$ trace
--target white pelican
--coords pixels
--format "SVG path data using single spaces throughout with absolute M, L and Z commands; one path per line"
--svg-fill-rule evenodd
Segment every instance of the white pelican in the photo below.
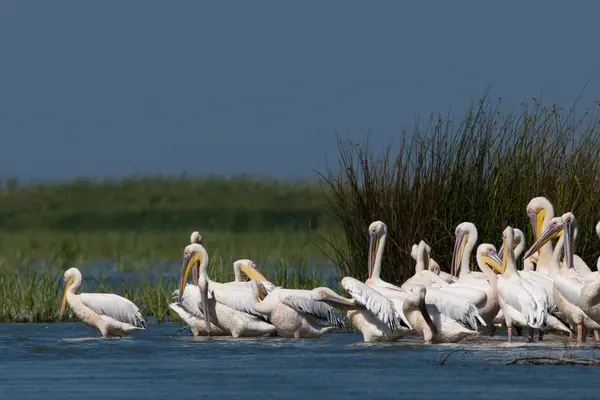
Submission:
M 202 303 L 201 295 L 198 285 L 197 269 L 192 269 L 192 284 L 186 284 L 186 288 L 180 302 L 176 300 L 168 306 L 177 313 L 184 322 L 189 325 L 194 336 L 204 336 L 208 335 L 208 331 L 203 314 L 199 307 Z M 245 275 L 248 271 L 252 270 L 259 274 L 256 268 L 256 264 L 251 260 L 245 259 L 241 259 L 233 262 L 234 277 L 234 281 L 224 284 L 229 285 L 233 288 L 238 287 L 242 289 L 251 290 L 250 282 L 246 282 L 242 281 L 242 271 Z M 222 330 L 211 323 L 210 332 L 210 336 L 228 336 L 229 332 Z M 174 299 L 179 299 L 179 288 L 173 292 Z M 199 243 L 199 241 L 192 241 L 192 243 Z
M 415 286 L 421 286 L 430 287 L 434 286 L 441 287 L 447 287 L 449 284 L 437 274 L 431 271 L 432 267 L 431 262 L 431 258 L 423 256 L 426 252 L 428 256 L 430 252 L 430 247 L 422 240 L 417 247 L 413 258 L 416 260 L 415 271 L 414 275 L 406 280 L 401 286 L 402 289 L 408 291 Z
M 430 270 L 437 275 L 442 279 L 448 283 L 452 283 L 456 281 L 456 278 L 450 274 L 446 272 L 442 271 L 438 263 L 432 258 L 430 258 Z M 411 251 L 411 257 L 418 263 L 418 258 L 417 254 L 418 254 L 419 244 L 413 244 Z
M 138 330 L 144 330 L 146 327 L 146 322 L 144 317 L 136 305 L 128 299 L 114 294 L 98 293 L 85 293 L 75 294 L 75 291 L 80 287 L 82 280 L 82 274 L 78 269 L 72 267 L 65 271 L 64 276 L 64 280 L 66 284 L 61 304 L 60 317 L 61 319 L 68 304 L 78 318 L 88 326 L 97 328 L 105 338 L 111 336 L 117 337 L 124 336 Z
M 504 250 L 502 260 L 502 266 L 503 270 L 502 275 L 498 277 L 497 283 L 500 306 L 503 312 L 508 332 L 508 342 L 511 342 L 513 326 L 530 328 L 529 341 L 533 341 L 533 329 L 542 329 L 546 323 L 547 310 L 538 306 L 540 300 L 534 298 L 528 286 L 520 276 L 516 268 L 513 247 L 513 231 L 511 227 L 507 227 L 503 232 L 502 238 Z
M 412 332 L 410 326 L 401 309 L 396 309 L 396 304 L 402 306 L 401 299 L 395 302 L 356 279 L 351 277 L 344 277 L 341 282 L 341 286 L 351 295 L 353 299 L 348 299 L 338 295 L 331 291 L 328 295 L 324 294 L 319 300 L 341 310 L 346 310 L 346 316 L 351 322 L 353 327 L 359 330 L 363 336 L 364 342 L 388 342 L 395 341 Z
M 581 297 L 580 302 L 582 310 L 594 321 L 600 323 L 600 275 L 594 279 L 587 281 L 581 290 Z M 600 221 L 596 226 L 596 233 L 600 239 Z M 600 256 L 597 262 L 597 270 L 600 271 Z M 595 337 L 596 341 L 599 341 L 598 334 L 595 330 Z
M 534 242 L 538 240 L 544 231 L 548 229 L 550 222 L 554 217 L 554 208 L 550 201 L 544 197 L 536 197 L 530 201 L 527 207 L 527 214 L 531 222 Z M 549 275 L 549 265 L 552 258 L 553 248 L 552 244 L 549 240 L 539 250 L 538 262 L 536 271 L 545 275 Z M 574 268 L 578 273 L 586 274 L 592 272 L 581 258 L 574 254 Z
M 478 332 L 470 329 L 466 326 L 450 318 L 446 318 L 439 312 L 435 306 L 426 304 L 426 294 L 428 289 L 424 286 L 416 285 L 411 290 L 411 294 L 405 301 L 403 305 L 404 314 L 413 328 L 422 335 L 426 343 L 457 342 L 467 337 L 473 337 L 480 336 Z M 498 258 L 492 245 L 489 254 L 478 254 L 478 262 L 495 262 L 498 266 Z M 490 303 L 494 301 L 495 295 L 495 281 L 490 294 Z M 427 252 L 426 252 L 418 255 L 428 258 Z M 489 273 L 495 276 L 490 269 Z M 481 248 L 487 250 L 482 244 Z
M 486 277 L 480 271 L 470 271 L 470 257 L 478 238 L 478 234 L 475 224 L 468 222 L 463 222 L 456 227 L 455 233 L 456 237 L 452 260 L 451 271 L 452 275 L 457 276 L 458 280 L 475 279 L 481 279 Z
M 376 221 L 369 225 L 369 251 L 368 278 L 365 283 L 371 288 L 377 291 L 394 302 L 396 310 L 401 310 L 403 301 L 407 298 L 408 292 L 401 288 L 384 281 L 380 277 L 382 259 L 387 233 L 387 226 L 381 221 Z M 449 318 L 466 324 L 473 329 L 477 329 L 479 323 L 485 326 L 485 322 L 481 318 L 475 306 L 466 300 L 451 293 L 444 292 L 434 289 L 427 290 L 425 302 L 429 305 L 434 305 L 443 317 L 441 318 Z
M 597 272 L 583 275 L 575 270 L 573 253 L 574 247 L 574 238 L 576 231 L 576 224 L 574 215 L 569 212 L 551 220 L 548 227 L 526 253 L 525 258 L 537 251 L 553 239 L 559 238 L 559 242 L 554 250 L 550 265 L 549 277 L 553 279 L 553 296 L 555 304 L 564 320 L 573 325 L 577 325 L 577 344 L 585 341 L 586 335 L 584 335 L 583 328 L 594 330 L 597 339 L 597 330 L 600 329 L 600 325 L 588 316 L 581 308 L 581 291 L 587 281 L 592 280 L 597 276 Z M 564 262 L 560 263 L 560 255 L 564 250 Z
M 211 334 L 210 323 L 229 333 L 235 338 L 245 336 L 259 336 L 276 332 L 275 327 L 268 322 L 265 316 L 249 307 L 242 311 L 227 306 L 221 301 L 236 301 L 248 305 L 252 295 L 252 291 L 243 285 L 232 283 L 221 283 L 210 280 L 207 273 L 208 255 L 204 247 L 196 242 L 187 246 L 184 250 L 182 269 L 179 286 L 179 300 L 180 304 L 187 287 L 186 282 L 190 272 L 195 267 L 198 271 L 198 285 L 201 299 L 202 313 L 209 336 Z M 244 271 L 249 278 L 260 280 L 266 279 L 253 268 L 249 268 Z
M 277 287 L 268 294 L 261 282 L 251 279 L 252 297 L 247 304 L 239 297 L 226 297 L 218 300 L 231 308 L 242 311 L 252 309 L 268 317 L 268 321 L 274 326 L 280 336 L 288 338 L 316 338 L 337 328 L 346 326 L 342 314 L 336 309 L 321 301 L 325 298 L 329 298 L 330 293 L 322 288 L 318 288 L 311 290 L 304 290 L 286 289 Z

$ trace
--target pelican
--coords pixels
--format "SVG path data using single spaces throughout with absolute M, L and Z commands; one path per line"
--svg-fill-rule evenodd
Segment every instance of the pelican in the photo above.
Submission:
M 260 336 L 276 332 L 275 327 L 269 323 L 264 315 L 256 311 L 250 306 L 241 311 L 227 306 L 223 302 L 237 302 L 241 304 L 251 304 L 252 291 L 238 284 L 221 283 L 210 280 L 207 273 L 208 255 L 205 248 L 196 242 L 187 246 L 184 250 L 182 269 L 179 285 L 179 294 L 178 299 L 180 303 L 187 287 L 186 282 L 191 270 L 195 268 L 198 280 L 197 284 L 201 298 L 202 314 L 208 334 L 211 335 L 210 322 L 222 330 L 229 333 L 235 338 L 246 336 Z M 248 268 L 244 271 L 250 279 L 266 280 L 259 272 L 252 268 Z
M 455 232 L 456 236 L 451 268 L 451 274 L 464 281 L 469 278 L 480 279 L 485 277 L 480 271 L 470 271 L 470 257 L 478 238 L 478 234 L 475 224 L 468 222 L 463 222 L 456 227 Z
M 559 242 L 553 252 L 553 256 L 550 262 L 549 276 L 554 280 L 553 291 L 553 299 L 562 317 L 569 323 L 577 326 L 577 344 L 585 341 L 586 336 L 583 332 L 583 328 L 595 330 L 595 338 L 598 339 L 597 329 L 600 329 L 600 325 L 588 316 L 581 308 L 581 291 L 586 282 L 598 276 L 597 272 L 583 275 L 575 270 L 573 253 L 574 243 L 574 236 L 576 236 L 576 224 L 574 215 L 568 212 L 559 217 L 553 218 L 550 222 L 548 227 L 526 253 L 525 258 L 536 252 L 553 239 L 559 238 Z M 564 262 L 560 263 L 560 256 L 564 250 Z
M 550 201 L 544 197 L 536 197 L 529 202 L 527 206 L 527 214 L 531 222 L 534 242 L 538 240 L 544 231 L 548 229 L 550 222 L 554 217 L 554 208 Z M 549 240 L 539 250 L 538 262 L 536 271 L 545 275 L 549 275 L 549 267 L 553 254 L 553 248 L 552 244 Z M 573 254 L 574 260 L 574 268 L 578 273 L 586 274 L 592 272 L 589 268 L 579 256 Z
M 440 276 L 431 271 L 432 267 L 432 260 L 428 256 L 427 260 L 423 257 L 423 253 L 430 254 L 430 247 L 423 241 L 421 241 L 414 253 L 414 257 L 416 261 L 415 270 L 415 274 L 404 282 L 400 287 L 408 292 L 413 286 L 421 286 L 430 287 L 435 285 L 439 287 L 447 287 L 449 284 Z
M 530 328 L 529 341 L 533 341 L 533 329 L 541 329 L 546 323 L 547 309 L 539 307 L 539 303 L 543 300 L 538 300 L 533 297 L 531 290 L 518 273 L 516 268 L 513 247 L 513 231 L 511 227 L 507 227 L 503 232 L 502 238 L 504 250 L 502 260 L 502 275 L 498 277 L 497 284 L 500 307 L 502 309 L 508 332 L 508 342 L 511 342 L 513 326 Z
M 242 311 L 252 309 L 268 317 L 269 322 L 274 326 L 280 336 L 290 338 L 316 338 L 339 327 L 344 327 L 345 323 L 340 312 L 326 303 L 318 300 L 331 297 L 331 293 L 323 288 L 318 288 L 311 290 L 300 290 L 277 288 L 268 293 L 260 281 L 251 279 L 252 297 L 247 305 L 235 298 L 218 299 L 224 304 L 232 308 Z
M 375 221 L 369 225 L 369 244 L 368 277 L 365 284 L 393 301 L 397 310 L 401 310 L 403 301 L 408 297 L 409 293 L 401 288 L 384 281 L 380 277 L 381 265 L 385 243 L 387 235 L 387 226 L 381 221 Z M 476 330 L 479 324 L 485 325 L 475 306 L 466 300 L 451 293 L 443 292 L 432 288 L 426 291 L 426 300 L 427 305 L 434 305 L 437 309 L 443 318 L 449 318 L 466 324 Z
M 465 338 L 479 336 L 478 332 L 470 329 L 466 326 L 450 318 L 445 318 L 434 305 L 426 304 L 426 294 L 428 290 L 425 286 L 416 285 L 411 288 L 411 295 L 404 301 L 403 308 L 403 312 L 413 329 L 422 335 L 426 343 L 457 342 Z M 425 263 L 427 263 L 428 253 L 423 251 L 420 256 L 426 258 Z M 488 256 L 482 256 L 482 261 Z
M 390 342 L 395 341 L 412 332 L 410 325 L 406 319 L 401 308 L 397 309 L 396 305 L 402 306 L 402 300 L 395 302 L 376 291 L 357 279 L 350 277 L 344 277 L 341 282 L 341 286 L 351 295 L 353 299 L 348 299 L 338 295 L 331 291 L 328 295 L 324 292 L 322 297 L 316 300 L 322 301 L 340 310 L 346 310 L 346 316 L 351 322 L 353 327 L 359 330 L 363 336 L 364 342 Z
M 200 291 L 197 285 L 198 278 L 196 274 L 197 270 L 193 268 L 192 273 L 193 275 L 192 284 L 186 284 L 186 289 L 180 301 L 174 301 L 168 306 L 178 314 L 181 319 L 190 327 L 194 336 L 204 336 L 208 335 L 208 330 L 202 313 L 199 308 L 201 301 L 201 296 Z M 227 284 L 232 285 L 240 285 L 238 287 L 245 288 L 250 290 L 250 283 L 242 281 L 242 272 L 245 273 L 250 270 L 256 270 L 256 264 L 251 260 L 245 259 L 241 259 L 233 262 L 234 281 Z M 230 333 L 211 324 L 210 329 L 211 336 L 226 336 Z M 193 231 L 190 237 L 190 244 L 202 244 L 202 238 L 198 231 Z M 172 293 L 175 300 L 179 299 L 179 288 Z
M 580 300 L 581 308 L 587 316 L 588 315 L 592 320 L 600 324 L 600 274 L 599 276 L 586 282 L 581 290 L 581 296 Z M 596 226 L 596 233 L 600 239 L 600 221 Z M 597 270 L 600 271 L 600 256 L 597 262 Z M 598 332 L 594 331 L 596 341 L 599 341 Z
M 76 294 L 75 292 L 80 286 L 82 282 L 82 273 L 76 268 L 72 267 L 65 271 L 64 278 L 66 285 L 61 303 L 61 307 L 59 316 L 61 320 L 68 302 L 68 304 L 78 318 L 88 326 L 97 328 L 104 337 L 119 337 L 127 335 L 135 331 L 141 330 L 145 330 L 147 325 L 144 317 L 136 305 L 128 299 L 114 294 L 98 293 L 84 293 Z
M 438 263 L 432 258 L 430 258 L 430 271 L 437 275 L 447 283 L 452 283 L 456 281 L 456 278 L 450 274 L 446 272 L 442 271 Z M 417 253 L 418 255 L 419 244 L 413 244 L 411 251 L 411 256 L 414 260 L 418 262 L 418 258 Z

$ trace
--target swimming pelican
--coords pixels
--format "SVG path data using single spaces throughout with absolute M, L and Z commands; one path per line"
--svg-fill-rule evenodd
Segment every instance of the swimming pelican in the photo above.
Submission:
M 502 236 L 504 249 L 502 261 L 502 275 L 498 277 L 497 284 L 500 306 L 503 312 L 508 332 L 508 342 L 511 342 L 513 326 L 530 328 L 529 341 L 533 341 L 533 329 L 542 329 L 546 323 L 547 310 L 538 306 L 541 300 L 535 299 L 530 291 L 531 290 L 520 276 L 516 268 L 513 247 L 513 231 L 511 227 L 507 227 L 503 232 Z
M 205 336 L 209 334 L 202 312 L 199 308 L 201 301 L 201 295 L 197 283 L 198 282 L 197 269 L 192 269 L 192 284 L 186 284 L 186 289 L 180 302 L 176 300 L 179 298 L 179 288 L 174 291 L 173 296 L 175 301 L 168 306 L 177 313 L 182 320 L 190 327 L 194 336 Z M 256 264 L 251 260 L 245 259 L 241 259 L 233 262 L 234 281 L 226 283 L 229 285 L 240 285 L 234 287 L 239 287 L 251 290 L 250 283 L 242 281 L 242 272 L 246 273 L 249 270 L 256 270 Z M 211 336 L 226 336 L 230 334 L 211 323 L 210 330 Z M 202 244 L 202 238 L 198 231 L 193 231 L 190 237 L 190 244 Z M 272 287 L 266 286 L 270 289 Z
M 75 292 L 80 286 L 82 282 L 82 273 L 76 268 L 72 267 L 65 271 L 64 278 L 66 285 L 62 299 L 59 317 L 62 319 L 67 303 L 78 318 L 88 326 L 97 328 L 104 337 L 118 337 L 127 335 L 135 331 L 146 329 L 146 322 L 144 317 L 136 305 L 129 300 L 116 294 L 96 293 L 85 293 L 75 294 Z
M 396 304 L 402 306 L 402 300 L 393 301 L 374 290 L 362 282 L 352 277 L 344 277 L 341 282 L 341 286 L 351 295 L 353 299 L 348 299 L 338 295 L 333 291 L 317 300 L 325 302 L 330 305 L 341 310 L 346 310 L 346 316 L 351 322 L 353 327 L 359 330 L 363 336 L 364 342 L 390 342 L 395 341 L 412 332 L 411 328 L 403 313 L 402 309 L 398 310 Z
M 290 338 L 316 338 L 337 328 L 344 327 L 345 323 L 340 312 L 326 303 L 318 300 L 330 297 L 330 293 L 322 288 L 318 288 L 311 290 L 302 290 L 277 288 L 267 293 L 261 282 L 251 279 L 252 297 L 249 304 L 245 304 L 236 298 L 225 298 L 221 300 L 226 306 L 242 311 L 252 309 L 268 317 L 268 321 L 274 326 L 280 336 Z
M 596 331 L 600 329 L 600 325 L 588 316 L 581 308 L 581 291 L 586 282 L 596 277 L 598 272 L 583 275 L 575 270 L 573 253 L 574 247 L 574 237 L 577 229 L 574 215 L 568 212 L 559 217 L 553 218 L 550 222 L 548 227 L 526 253 L 525 258 L 536 252 L 552 239 L 560 238 L 558 242 L 562 242 L 562 246 L 557 245 L 553 252 L 553 256 L 550 262 L 549 276 L 554 280 L 553 291 L 554 301 L 562 317 L 569 323 L 577 326 L 577 343 L 585 342 L 584 328 Z M 564 250 L 564 262 L 560 263 L 560 255 Z M 595 337 L 599 336 L 595 331 Z
M 387 226 L 381 221 L 375 221 L 369 225 L 369 237 L 368 278 L 365 284 L 393 301 L 397 310 L 401 310 L 403 301 L 408 297 L 409 293 L 401 288 L 384 281 L 380 277 L 382 258 L 387 235 Z M 466 324 L 473 329 L 477 329 L 479 324 L 486 326 L 475 306 L 468 301 L 451 293 L 443 292 L 432 288 L 427 290 L 425 302 L 429 305 L 434 305 L 443 317 L 441 318 L 449 318 Z
M 251 304 L 252 291 L 237 284 L 220 283 L 210 280 L 207 273 L 208 255 L 205 248 L 196 242 L 187 246 L 184 250 L 182 269 L 179 285 L 179 300 L 180 304 L 187 287 L 186 282 L 191 270 L 197 268 L 198 285 L 201 299 L 202 315 L 208 328 L 206 333 L 211 334 L 210 323 L 229 333 L 235 338 L 245 336 L 259 336 L 276 332 L 275 327 L 268 322 L 266 317 L 249 306 L 243 311 L 229 307 L 222 303 L 235 301 L 244 304 Z M 244 271 L 250 279 L 264 280 L 266 278 L 253 268 L 248 268 Z

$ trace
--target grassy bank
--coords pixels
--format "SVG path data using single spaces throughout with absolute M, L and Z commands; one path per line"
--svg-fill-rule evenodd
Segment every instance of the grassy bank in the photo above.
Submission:
M 340 141 L 340 167 L 322 174 L 332 211 L 344 230 L 345 241 L 335 245 L 342 273 L 366 279 L 367 227 L 374 220 L 382 220 L 388 224 L 388 240 L 382 270 L 383 279 L 392 282 L 402 282 L 414 273 L 414 262 L 410 257 L 411 245 L 423 239 L 432 246 L 432 255 L 445 270 L 449 270 L 454 240 L 454 227 L 465 220 L 475 223 L 479 233 L 479 243 L 488 242 L 499 246 L 503 229 L 509 225 L 524 230 L 529 245 L 532 236 L 525 208 L 532 197 L 545 196 L 553 203 L 556 216 L 571 210 L 580 222 L 575 252 L 594 270 L 600 247 L 600 243 L 593 229 L 600 216 L 600 128 L 597 105 L 576 119 L 573 110 L 564 110 L 557 105 L 525 104 L 522 110 L 507 113 L 502 111 L 501 103 L 484 100 L 472 106 L 459 118 L 438 116 L 415 127 L 411 135 L 406 132 L 382 152 L 370 148 L 367 142 L 361 146 Z

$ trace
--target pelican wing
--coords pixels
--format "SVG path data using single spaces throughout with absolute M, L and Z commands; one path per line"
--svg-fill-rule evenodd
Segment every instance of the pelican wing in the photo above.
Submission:
M 554 283 L 557 289 L 564 298 L 569 302 L 577 307 L 581 307 L 581 289 L 583 288 L 583 284 L 579 281 L 573 279 L 558 275 L 554 276 Z
M 129 324 L 139 328 L 146 328 L 146 322 L 144 316 L 135 304 L 129 300 L 116 294 L 96 293 L 81 293 L 78 298 L 88 307 L 98 314 L 110 317 L 120 322 Z
M 578 255 L 574 255 L 574 268 L 579 274 L 584 275 L 588 274 L 592 272 L 590 268 L 587 265 Z
M 499 277 L 497 284 L 499 295 L 503 300 L 507 304 L 522 314 L 528 323 L 532 325 L 536 325 L 536 313 L 537 305 L 535 301 L 524 287 L 501 277 Z
M 253 306 L 253 294 L 251 290 L 241 289 L 233 287 L 222 287 L 212 290 L 209 289 L 215 299 L 219 303 L 235 310 L 249 314 L 266 320 L 266 316 L 256 311 Z
M 200 307 L 202 303 L 199 287 L 188 283 L 185 288 L 180 305 L 184 307 L 187 312 L 198 318 L 204 318 L 203 312 L 201 311 Z M 179 291 L 178 289 L 173 292 L 172 296 L 174 301 L 177 302 Z
M 398 313 L 392 301 L 375 290 L 371 288 L 364 283 L 352 277 L 346 277 L 341 280 L 341 285 L 354 299 L 377 318 L 381 322 L 393 330 L 397 329 L 401 326 L 403 321 L 409 328 L 410 326 L 407 320 L 403 318 L 403 313 Z
M 439 290 L 444 292 L 451 293 L 464 299 L 470 302 L 477 307 L 483 307 L 487 300 L 487 296 L 485 292 L 478 288 L 463 286 L 457 286 L 451 285 L 451 286 L 439 288 Z
M 338 327 L 345 327 L 345 319 L 341 312 L 328 304 L 314 300 L 311 296 L 311 292 L 307 290 L 289 289 L 280 289 L 277 293 L 279 301 L 289 307 L 299 312 L 307 314 L 329 323 Z
M 467 300 L 460 297 L 452 293 L 442 291 L 430 288 L 426 293 L 425 302 L 429 305 L 435 306 L 439 312 L 452 319 L 463 323 L 471 327 L 472 329 L 477 330 L 478 323 L 486 327 L 486 324 L 479 314 L 477 308 Z

